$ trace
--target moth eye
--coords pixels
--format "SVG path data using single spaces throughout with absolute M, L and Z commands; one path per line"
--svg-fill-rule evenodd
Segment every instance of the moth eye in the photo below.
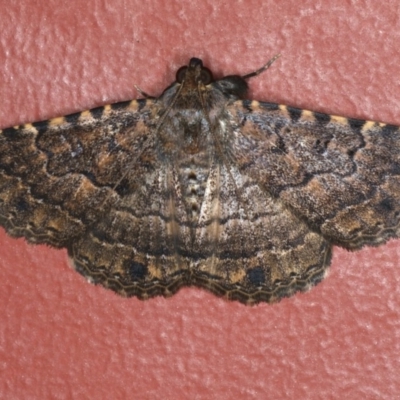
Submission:
M 205 85 L 210 84 L 213 80 L 212 72 L 208 69 L 203 67 L 201 71 L 200 78 L 199 76 L 199 81 L 200 81 Z
M 176 80 L 178 83 L 182 83 L 186 74 L 186 72 L 188 68 L 187 66 L 182 66 L 184 67 L 179 68 L 176 74 Z

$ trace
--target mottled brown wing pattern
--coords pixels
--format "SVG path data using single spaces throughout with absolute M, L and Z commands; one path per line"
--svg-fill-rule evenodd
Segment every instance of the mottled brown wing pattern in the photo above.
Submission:
M 231 299 L 238 300 L 248 304 L 264 301 L 272 302 L 301 290 L 306 290 L 323 279 L 331 257 L 331 245 L 320 235 L 310 230 L 306 223 L 297 217 L 280 200 L 273 197 L 266 191 L 262 191 L 255 181 L 240 173 L 236 165 L 227 165 L 221 161 L 218 200 L 214 206 L 214 213 L 204 217 L 205 224 L 199 224 L 196 230 L 196 242 L 194 246 L 202 256 L 193 266 L 193 280 L 195 284 L 206 288 L 219 295 L 224 295 Z M 206 249 L 210 251 L 206 257 Z
M 280 105 L 255 101 L 234 103 L 227 108 L 234 122 L 234 158 L 243 174 L 251 176 L 264 189 L 278 198 L 311 228 L 333 244 L 352 250 L 360 248 L 364 245 L 377 245 L 386 242 L 390 237 L 399 237 L 400 172 L 400 131 L 397 126 L 327 115 Z
M 220 296 L 248 304 L 277 301 L 298 291 L 305 291 L 323 279 L 329 266 L 333 244 L 353 250 L 366 245 L 377 245 L 398 236 L 400 186 L 399 131 L 397 127 L 374 122 L 349 119 L 274 104 L 243 100 L 247 89 L 246 80 L 268 68 L 271 63 L 246 76 L 230 76 L 214 81 L 210 71 L 203 68 L 201 60 L 192 58 L 188 67 L 178 70 L 177 79 L 159 98 L 128 101 L 45 121 L 0 130 L 0 224 L 14 237 L 24 236 L 28 241 L 67 248 L 75 269 L 92 282 L 109 288 L 123 296 L 134 296 L 144 299 L 158 295 L 170 296 L 183 286 L 193 285 L 204 288 Z
M 91 224 L 108 211 L 117 200 L 118 193 L 124 191 L 126 163 L 131 161 L 131 155 L 143 157 L 144 153 L 141 143 L 149 136 L 150 121 L 151 117 L 147 100 L 116 104 L 41 122 L 8 128 L 0 131 L 0 222 L 10 234 L 17 237 L 24 236 L 32 243 L 45 243 L 58 247 L 66 247 L 77 237 L 83 234 Z

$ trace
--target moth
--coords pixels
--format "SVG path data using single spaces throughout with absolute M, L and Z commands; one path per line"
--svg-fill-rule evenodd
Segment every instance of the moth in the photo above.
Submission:
M 298 291 L 305 291 L 323 279 L 330 264 L 332 245 L 351 250 L 383 244 L 390 238 L 399 237 L 400 185 L 400 132 L 397 126 L 324 114 L 272 103 L 246 100 L 249 79 L 266 70 L 276 57 L 260 69 L 244 76 L 232 75 L 215 80 L 199 58 L 192 58 L 188 65 L 177 70 L 176 79 L 157 99 L 141 92 L 144 98 L 104 106 L 58 118 L 7 128 L 0 131 L 0 223 L 12 237 L 24 237 L 31 243 L 44 243 L 57 248 L 66 248 L 75 269 L 93 283 L 102 285 L 125 297 L 134 296 L 144 299 L 159 295 L 170 296 L 184 286 L 198 286 L 220 296 L 247 304 L 277 301 Z

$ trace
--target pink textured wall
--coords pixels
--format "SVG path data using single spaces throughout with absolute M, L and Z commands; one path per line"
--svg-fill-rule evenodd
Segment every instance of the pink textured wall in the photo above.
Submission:
M 41 246 L 28 246 L 23 239 L 11 239 L 0 231 L 0 399 L 190 399 L 275 398 L 302 399 L 395 399 L 400 392 L 400 241 L 392 241 L 384 246 L 353 253 L 335 249 L 330 276 L 310 292 L 293 297 L 273 306 L 264 304 L 251 308 L 222 300 L 197 289 L 185 289 L 170 299 L 159 298 L 145 302 L 123 299 L 104 289 L 92 286 L 68 267 L 66 253 Z M 16 1 L 0 0 L 0 127 L 53 117 L 108 103 L 137 97 L 134 83 L 150 94 L 158 95 L 174 78 L 175 70 L 193 56 L 201 57 L 217 75 L 249 72 L 280 51 L 282 56 L 267 73 L 251 81 L 251 97 L 321 111 L 400 124 L 400 8 L 398 0 L 376 1 L 269 0 L 233 2 L 213 0 L 197 2 L 180 1 L 96 0 L 77 1 L 35 0 Z

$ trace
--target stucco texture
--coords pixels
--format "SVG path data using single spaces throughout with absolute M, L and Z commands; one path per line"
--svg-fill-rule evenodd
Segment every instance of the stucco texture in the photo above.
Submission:
M 0 231 L 0 399 L 7 399 L 342 399 L 400 399 L 400 241 L 393 240 L 383 246 L 350 253 L 335 247 L 330 276 L 313 290 L 273 305 L 263 304 L 250 308 L 235 302 L 228 302 L 195 288 L 184 289 L 170 299 L 158 298 L 147 301 L 120 298 L 112 292 L 89 284 L 69 267 L 66 252 L 42 246 L 30 246 L 22 239 L 13 239 Z M 330 2 L 319 0 L 178 1 L 98 0 L 77 1 L 37 0 L 14 1 L 0 0 L 0 127 L 45 119 L 109 103 L 139 97 L 134 84 L 149 94 L 158 95 L 174 78 L 176 69 L 194 56 L 200 57 L 216 75 L 251 72 L 279 52 L 283 55 L 267 72 L 251 81 L 250 97 L 323 112 L 400 124 L 400 24 L 399 1 L 338 0 Z

